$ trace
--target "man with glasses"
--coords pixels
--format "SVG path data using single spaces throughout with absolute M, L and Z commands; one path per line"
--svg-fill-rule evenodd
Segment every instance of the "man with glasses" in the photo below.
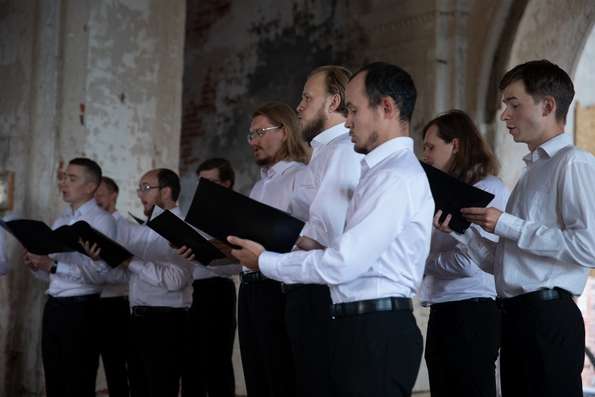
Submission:
M 193 297 L 188 319 L 188 346 L 182 381 L 182 397 L 235 397 L 235 383 L 232 358 L 236 326 L 236 294 L 235 285 L 230 276 L 239 272 L 239 265 L 220 265 L 208 268 L 193 261 Z M 211 158 L 201 163 L 198 167 L 196 173 L 198 177 L 207 179 L 229 189 L 234 189 L 235 173 L 229 161 L 222 158 Z
M 245 268 L 241 274 L 241 282 L 238 305 L 238 326 L 242 359 L 248 396 L 257 397 L 295 396 L 295 374 L 285 321 L 285 299 L 280 283 L 266 277 L 259 272 L 250 271 Z M 269 103 L 260 107 L 253 113 L 248 136 L 248 141 L 256 162 L 261 168 L 261 179 L 255 184 L 250 193 L 249 197 L 284 211 L 288 211 L 297 187 L 302 184 L 300 180 L 309 157 L 309 151 L 299 132 L 298 120 L 294 111 L 288 105 L 281 103 Z M 292 209 L 292 215 L 305 220 L 307 213 L 307 209 Z

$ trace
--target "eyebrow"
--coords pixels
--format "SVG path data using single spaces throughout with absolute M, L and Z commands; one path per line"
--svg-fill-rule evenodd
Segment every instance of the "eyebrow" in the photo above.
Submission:
M 502 102 L 507 102 L 511 100 L 515 100 L 514 99 L 518 100 L 518 98 L 514 96 L 512 96 L 502 99 Z

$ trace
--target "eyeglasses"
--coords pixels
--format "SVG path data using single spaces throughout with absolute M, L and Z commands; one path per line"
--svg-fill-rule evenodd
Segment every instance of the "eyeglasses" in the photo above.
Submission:
M 136 191 L 138 192 L 136 193 L 144 193 L 148 192 L 153 189 L 161 189 L 162 187 L 158 185 L 156 186 L 152 186 L 148 184 L 141 184 L 143 185 L 139 185 L 139 186 Z
M 266 132 L 281 128 L 284 127 L 281 125 L 279 126 L 273 126 L 264 128 L 260 128 L 253 131 L 249 131 L 248 135 L 247 133 L 247 137 L 248 143 L 257 138 L 260 138 L 265 135 Z

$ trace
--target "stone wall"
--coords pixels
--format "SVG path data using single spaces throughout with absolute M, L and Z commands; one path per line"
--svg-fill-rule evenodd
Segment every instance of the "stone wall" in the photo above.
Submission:
M 0 149 L 0 169 L 15 171 L 15 207 L 11 215 L 51 221 L 64 208 L 55 186 L 58 163 L 76 156 L 88 156 L 95 159 L 122 187 L 120 207 L 123 211 L 138 209 L 135 189 L 140 174 L 150 168 L 164 166 L 177 170 L 179 159 L 179 133 L 181 121 L 181 96 L 185 9 L 185 1 L 135 0 L 104 1 L 58 0 L 54 1 L 2 0 L 0 4 Z M 0 279 L 0 396 L 40 396 L 43 390 L 40 350 L 41 314 L 47 285 L 34 279 L 21 262 L 21 251 L 13 239 L 8 238 L 9 258 L 13 268 L 10 274 Z

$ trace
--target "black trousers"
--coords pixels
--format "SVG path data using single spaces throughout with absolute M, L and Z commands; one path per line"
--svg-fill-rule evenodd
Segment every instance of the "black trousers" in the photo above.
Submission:
M 331 357 L 331 368 L 332 396 L 347 397 L 397 397 L 410 396 L 420 367 L 423 348 L 422 336 L 417 326 L 412 312 L 407 310 L 372 313 L 349 317 L 334 318 L 331 328 L 333 339 Z
M 131 318 L 130 337 L 132 350 L 129 362 L 129 372 L 131 393 L 131 397 L 177 397 L 182 372 L 183 352 L 185 348 L 185 331 L 187 311 L 179 309 L 165 308 L 148 308 L 141 313 L 137 312 L 134 307 Z
M 296 395 L 306 397 L 328 397 L 330 393 L 330 343 L 331 337 L 330 333 L 331 317 L 330 312 L 331 300 L 329 290 L 326 285 L 303 285 L 289 290 L 286 294 L 286 320 L 289 338 L 291 345 L 296 374 Z
M 571 297 L 564 297 L 556 300 L 537 301 L 512 305 L 504 304 L 502 318 L 503 322 L 501 354 L 501 380 L 503 397 L 549 397 L 578 397 L 583 395 L 581 377 L 585 354 L 585 335 L 582 315 Z
M 128 355 L 128 339 L 130 316 L 129 302 L 126 296 L 117 297 L 101 298 L 99 302 L 99 313 L 98 338 L 101 358 L 103 363 L 109 394 L 110 397 L 129 397 L 128 371 L 127 367 Z
M 285 323 L 285 295 L 282 293 L 280 283 L 272 280 L 267 280 L 240 284 L 238 307 L 238 326 L 241 354 L 248 397 L 291 397 L 295 395 L 295 373 Z
M 496 397 L 495 362 L 497 358 L 500 341 L 500 313 L 495 301 L 488 298 L 479 298 L 466 300 L 441 303 L 431 305 L 427 334 L 425 357 L 428 369 L 431 393 L 433 397 Z
M 228 278 L 215 277 L 208 279 L 193 281 L 193 303 L 188 314 L 186 359 L 182 379 L 182 397 L 235 397 L 235 383 L 232 358 L 236 326 L 236 295 L 234 281 Z
M 55 298 L 49 297 L 45 305 L 42 322 L 42 353 L 47 397 L 95 397 L 96 376 L 98 367 L 99 353 L 97 339 L 97 326 L 99 295 L 88 295 L 79 297 L 63 298 Z

